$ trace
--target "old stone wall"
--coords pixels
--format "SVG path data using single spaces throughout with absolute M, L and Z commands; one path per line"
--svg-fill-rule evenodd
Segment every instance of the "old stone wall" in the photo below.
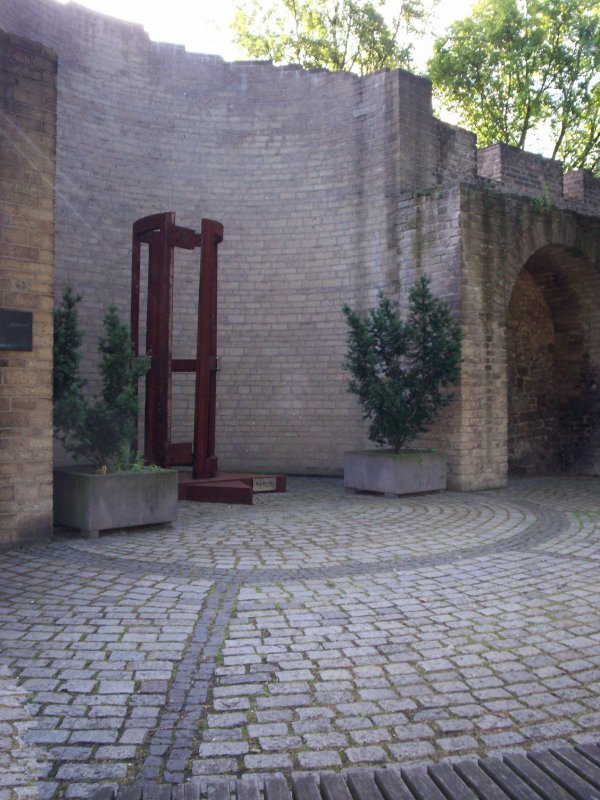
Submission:
M 563 465 L 576 472 L 596 472 L 598 467 L 598 441 L 591 419 L 598 406 L 598 378 L 600 374 L 600 320 L 597 310 L 600 303 L 600 221 L 525 196 L 494 191 L 485 186 L 462 186 L 461 197 L 463 361 L 460 410 L 460 485 L 500 485 L 506 474 L 510 448 L 514 466 L 525 466 L 525 472 L 550 471 Z M 540 416 L 558 433 L 553 448 L 540 429 L 537 421 Z M 552 379 L 553 385 L 542 392 L 539 386 Z M 541 353 L 542 362 L 532 365 L 533 355 Z M 518 462 L 528 452 L 527 464 Z M 516 380 L 520 368 L 522 381 Z
M 508 400 L 508 438 L 509 470 L 516 475 L 554 473 L 559 466 L 556 442 L 559 432 L 557 400 L 557 388 L 555 380 L 554 357 L 556 338 L 551 312 L 545 299 L 544 293 L 528 270 L 521 270 L 509 303 L 507 326 Z
M 496 144 L 478 151 L 477 158 L 478 173 L 481 177 L 490 178 L 504 189 L 537 198 L 540 202 L 548 205 L 563 201 L 563 174 L 560 162 L 538 156 L 504 144 Z
M 33 313 L 32 350 L 0 349 L 0 546 L 34 540 L 50 534 L 52 521 L 51 363 L 52 355 L 54 172 L 55 142 L 56 57 L 46 48 L 0 30 L 0 308 Z
M 416 194 L 405 194 L 397 203 L 396 221 L 398 260 L 396 280 L 399 287 L 398 295 L 402 307 L 406 309 L 409 289 L 420 274 L 429 275 L 436 294 L 449 303 L 456 316 L 460 317 L 461 234 L 460 229 L 460 192 L 458 188 L 446 189 L 436 188 Z M 458 473 L 460 463 L 455 445 L 459 413 L 460 385 L 452 391 L 457 402 L 446 408 L 430 431 L 419 436 L 412 446 L 437 447 L 448 454 L 451 486 L 460 480 Z
M 197 228 L 202 215 L 222 221 L 226 236 L 219 250 L 219 355 L 217 450 L 222 466 L 310 473 L 340 473 L 343 450 L 365 444 L 365 432 L 355 400 L 345 392 L 347 378 L 342 367 L 346 345 L 342 303 L 366 308 L 380 287 L 395 292 L 400 280 L 397 204 L 404 192 L 434 185 L 445 170 L 454 170 L 466 158 L 475 165 L 474 141 L 465 145 L 456 129 L 439 145 L 439 125 L 432 116 L 430 82 L 403 72 L 382 72 L 366 77 L 274 67 L 267 63 L 224 63 L 221 59 L 186 53 L 183 48 L 151 43 L 140 27 L 103 18 L 76 6 L 60 6 L 48 0 L 0 0 L 0 23 L 52 46 L 59 54 L 57 177 L 57 296 L 67 280 L 83 292 L 87 356 L 91 376 L 103 310 L 111 301 L 128 313 L 131 223 L 142 215 L 175 209 L 178 223 Z M 194 352 L 197 264 L 177 251 L 175 355 L 189 358 Z M 191 429 L 192 385 L 188 378 L 175 376 L 175 436 L 181 440 Z
M 365 77 L 252 62 L 226 63 L 217 57 L 187 53 L 182 47 L 152 43 L 140 27 L 49 0 L 0 0 L 0 26 L 53 47 L 59 53 L 56 206 L 56 295 L 69 280 L 85 295 L 86 369 L 92 377 L 103 312 L 114 301 L 126 316 L 129 306 L 131 224 L 140 216 L 174 209 L 178 224 L 198 228 L 202 216 L 221 220 L 226 234 L 220 249 L 217 444 L 221 467 L 339 475 L 344 450 L 366 445 L 366 430 L 355 399 L 346 393 L 344 303 L 366 309 L 381 288 L 405 305 L 409 286 L 421 271 L 431 275 L 434 291 L 448 300 L 464 327 L 463 370 L 453 404 L 422 442 L 449 451 L 451 484 L 455 489 L 503 485 L 510 453 L 537 449 L 533 425 L 517 420 L 526 442 L 508 439 L 508 417 L 529 401 L 509 390 L 509 349 L 533 354 L 536 345 L 508 337 L 509 303 L 514 290 L 546 304 L 554 338 L 553 375 L 569 375 L 556 399 L 561 458 L 588 470 L 600 465 L 590 425 L 600 337 L 592 310 L 597 304 L 599 183 L 583 172 L 563 176 L 559 163 L 498 144 L 477 153 L 474 134 L 438 121 L 432 115 L 430 82 L 401 71 L 381 72 Z M 176 251 L 174 355 L 181 358 L 194 356 L 198 269 L 197 256 Z M 186 376 L 175 376 L 173 440 L 190 439 L 194 388 Z M 552 281 L 568 286 L 569 320 L 557 310 Z M 535 288 L 518 277 L 526 267 Z M 526 313 L 516 300 L 516 319 Z

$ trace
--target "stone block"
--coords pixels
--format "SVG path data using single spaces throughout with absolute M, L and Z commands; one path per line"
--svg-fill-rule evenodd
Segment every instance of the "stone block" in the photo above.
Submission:
M 166 470 L 136 473 L 126 472 L 99 474 L 92 472 L 89 467 L 62 467 L 54 471 L 54 519 L 56 523 L 78 528 L 90 535 L 97 535 L 100 530 L 170 522 L 177 518 L 177 503 L 178 478 L 176 470 Z
M 433 451 L 402 451 L 396 454 L 393 450 L 374 449 L 346 453 L 344 459 L 344 485 L 348 488 L 358 491 L 395 494 L 409 494 L 444 490 L 447 484 L 447 460 L 444 454 Z

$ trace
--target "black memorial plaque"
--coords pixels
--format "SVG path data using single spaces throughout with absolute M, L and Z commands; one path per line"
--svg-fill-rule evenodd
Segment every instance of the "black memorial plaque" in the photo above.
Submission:
M 25 351 L 32 351 L 32 328 L 33 316 L 31 312 L 9 309 L 0 309 L 0 350 Z

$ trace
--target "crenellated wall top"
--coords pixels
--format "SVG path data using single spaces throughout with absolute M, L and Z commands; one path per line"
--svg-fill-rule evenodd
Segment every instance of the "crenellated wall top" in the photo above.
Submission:
M 596 179 L 588 170 L 580 170 L 564 174 L 561 162 L 532 153 L 504 144 L 495 144 L 477 151 L 477 165 L 478 175 L 493 182 L 496 189 L 533 198 L 543 205 L 569 209 L 585 214 L 596 215 L 600 214 L 600 179 Z

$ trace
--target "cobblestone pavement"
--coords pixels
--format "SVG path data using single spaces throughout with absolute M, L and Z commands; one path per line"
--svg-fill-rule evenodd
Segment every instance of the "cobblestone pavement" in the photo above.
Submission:
M 497 491 L 439 494 L 398 499 L 345 493 L 340 480 L 291 479 L 287 494 L 258 496 L 254 507 L 183 503 L 176 525 L 109 533 L 92 542 L 65 533 L 50 544 L 10 551 L 0 555 L 0 799 L 87 797 L 96 786 L 149 781 L 176 782 L 273 770 L 284 772 L 427 762 L 595 740 L 600 732 L 600 479 L 526 480 Z

